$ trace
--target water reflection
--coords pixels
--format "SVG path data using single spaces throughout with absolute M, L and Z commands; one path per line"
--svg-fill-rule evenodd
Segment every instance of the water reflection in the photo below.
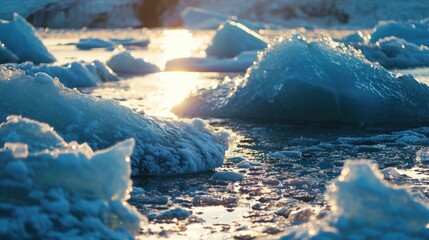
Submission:
M 178 30 L 163 30 L 162 42 L 163 56 L 164 65 L 169 60 L 177 58 L 186 57 L 190 57 L 193 52 L 197 51 L 202 43 L 196 40 L 192 34 L 187 30 L 182 29 Z

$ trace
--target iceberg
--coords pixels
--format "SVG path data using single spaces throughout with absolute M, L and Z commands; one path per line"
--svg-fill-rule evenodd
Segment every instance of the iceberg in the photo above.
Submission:
M 13 14 L 13 20 L 9 21 L 5 20 L 0 20 L 0 40 L 8 50 L 18 57 L 18 62 L 31 61 L 36 64 L 41 63 L 51 63 L 55 61 L 55 59 L 49 52 L 40 39 L 36 36 L 34 28 L 23 18 L 17 14 Z
M 232 58 L 236 56 L 240 53 L 246 51 L 258 50 L 262 50 L 266 48 L 268 44 L 262 36 L 253 31 L 249 29 L 245 26 L 239 23 L 232 21 L 227 21 L 219 27 L 211 43 L 206 50 L 207 56 L 221 58 Z
M 20 64 L 6 64 L 6 66 L 22 70 L 28 75 L 33 76 L 40 72 L 43 72 L 49 75 L 49 76 L 58 78 L 65 86 L 70 88 L 79 87 L 88 87 L 95 86 L 103 82 L 114 81 L 118 81 L 119 79 L 107 66 L 97 60 L 90 63 L 80 62 L 74 62 L 60 66 L 55 66 L 51 65 L 43 64 L 36 66 L 32 63 L 28 62 Z
M 136 58 L 128 51 L 125 51 L 118 53 L 111 57 L 106 63 L 115 73 L 132 74 L 146 74 L 160 71 L 159 67 L 153 64 L 146 62 L 140 58 Z
M 273 119 L 287 121 L 308 121 L 363 122 L 375 123 L 388 122 L 393 123 L 416 122 L 427 122 L 429 118 L 429 106 L 426 101 L 429 97 L 429 87 L 419 82 L 409 75 L 396 77 L 383 68 L 368 61 L 357 51 L 352 48 L 336 42 L 327 37 L 322 37 L 313 41 L 308 41 L 300 35 L 284 36 L 281 41 L 265 50 L 260 56 L 259 60 L 250 68 L 243 79 L 235 79 L 220 85 L 216 89 L 204 90 L 187 99 L 172 111 L 181 116 L 230 117 L 246 118 Z
M 46 124 L 18 116 L 8 116 L 6 122 L 0 124 L 0 163 L 2 167 L 0 171 L 0 208 L 2 213 L 0 217 L 0 238 L 5 239 L 75 239 L 79 238 L 98 239 L 132 239 L 134 234 L 138 232 L 140 224 L 146 220 L 135 208 L 127 204 L 131 187 L 129 158 L 133 150 L 134 143 L 133 139 L 128 139 L 104 150 L 94 151 L 85 143 L 67 142 L 54 131 L 52 127 Z
M 165 68 L 166 71 L 184 71 L 207 72 L 245 72 L 257 59 L 257 51 L 247 51 L 241 53 L 233 58 L 226 58 L 220 59 L 211 57 L 205 58 L 192 57 L 186 58 L 180 58 L 174 59 L 167 61 Z
M 427 204 L 419 200 L 406 189 L 393 186 L 384 180 L 383 173 L 380 172 L 375 164 L 368 161 L 352 161 L 350 160 L 346 162 L 341 174 L 328 188 L 326 195 L 326 199 L 332 211 L 331 214 L 321 219 L 311 221 L 307 223 L 294 228 L 290 233 L 280 239 L 347 239 L 351 238 L 356 239 L 429 239 L 429 231 L 427 225 L 429 222 L 429 209 Z
M 169 121 L 138 114 L 114 101 L 95 98 L 91 96 L 80 93 L 76 90 L 67 88 L 56 79 L 42 73 L 36 73 L 34 77 L 30 76 L 19 70 L 10 70 L 0 66 L 0 120 L 4 120 L 9 115 L 19 115 L 50 124 L 67 141 L 85 142 L 93 149 L 103 149 L 127 138 L 134 138 L 136 143 L 131 159 L 132 175 L 166 175 L 192 173 L 207 171 L 211 170 L 223 164 L 225 152 L 228 148 L 230 139 L 228 131 L 222 129 L 215 130 L 203 121 L 196 119 L 192 121 Z

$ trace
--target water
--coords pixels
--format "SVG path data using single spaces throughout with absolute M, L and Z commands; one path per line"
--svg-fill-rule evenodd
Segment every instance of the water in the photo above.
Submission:
M 322 217 L 330 210 L 326 207 L 323 193 L 328 183 L 340 173 L 345 159 L 372 159 L 383 169 L 391 167 L 398 168 L 400 176 L 385 175 L 388 180 L 400 185 L 409 184 L 414 191 L 429 195 L 429 169 L 424 165 L 416 162 L 415 155 L 417 151 L 429 145 L 429 130 L 423 126 L 386 126 L 350 125 L 346 126 L 311 124 L 292 125 L 276 122 L 262 122 L 231 119 L 207 119 L 214 127 L 231 129 L 237 136 L 237 146 L 226 157 L 241 156 L 251 161 L 262 163 L 261 166 L 244 169 L 238 169 L 235 164 L 227 160 L 222 169 L 237 171 L 245 176 L 244 181 L 233 183 L 222 183 L 211 179 L 212 172 L 191 175 L 167 177 L 135 178 L 134 185 L 145 189 L 146 195 L 134 195 L 129 201 L 151 219 L 148 225 L 142 227 L 139 239 L 156 239 L 161 236 L 179 239 L 230 239 L 275 238 L 280 236 L 291 226 L 312 216 Z M 122 81 L 106 83 L 96 88 L 79 89 L 84 93 L 103 98 L 114 99 L 140 113 L 165 118 L 178 118 L 169 111 L 174 106 L 182 101 L 188 94 L 202 88 L 211 88 L 228 78 L 243 77 L 243 73 L 162 72 L 143 76 L 121 76 Z M 203 52 L 214 31 L 164 30 L 126 30 L 50 31 L 40 33 L 60 64 L 77 60 L 97 60 L 105 61 L 114 53 L 106 50 L 78 51 L 73 45 L 64 45 L 84 37 L 121 37 L 148 38 L 152 41 L 148 49 L 132 49 L 134 55 L 163 67 L 166 61 L 177 57 L 204 56 Z M 182 220 L 174 219 L 156 219 L 155 215 L 176 208 L 193 211 L 191 215 Z M 422 82 L 429 83 L 429 68 L 422 68 L 394 72 L 403 74 L 412 73 Z M 263 32 L 271 38 L 282 35 L 284 31 Z M 301 156 L 289 155 L 283 151 L 299 151 Z M 331 32 L 337 37 L 347 32 Z M 307 36 L 314 36 L 316 32 L 307 32 Z M 149 201 L 152 197 L 162 197 L 157 200 Z M 301 211 L 308 208 L 313 211 Z

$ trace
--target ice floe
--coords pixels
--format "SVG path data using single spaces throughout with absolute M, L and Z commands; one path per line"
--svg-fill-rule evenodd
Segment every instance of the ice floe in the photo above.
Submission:
M 257 59 L 257 51 L 248 51 L 240 53 L 237 57 L 232 58 L 226 58 L 220 59 L 212 57 L 204 58 L 200 58 L 194 57 L 173 59 L 167 62 L 165 68 L 166 71 L 185 71 L 208 72 L 245 72 Z
M 42 42 L 36 35 L 34 28 L 23 18 L 17 14 L 13 14 L 13 20 L 9 21 L 5 20 L 0 20 L 0 42 L 2 42 L 4 46 L 18 58 L 17 62 L 31 61 L 37 64 L 40 63 L 50 63 L 55 61 L 55 59 L 49 52 Z M 0 52 L 6 51 L 2 48 Z M 15 58 L 12 54 L 12 60 Z
M 284 36 L 280 42 L 268 48 L 248 71 L 244 79 L 237 79 L 220 85 L 215 89 L 202 91 L 187 99 L 172 110 L 177 114 L 191 116 L 231 117 L 272 119 L 292 121 L 329 121 L 352 122 L 427 122 L 429 118 L 429 107 L 424 99 L 429 98 L 429 87 L 417 81 L 410 75 L 396 77 L 380 66 L 372 64 L 354 49 L 333 41 L 327 37 L 323 37 L 310 41 L 299 35 Z
M 87 142 L 94 149 L 102 149 L 128 138 L 135 138 L 136 144 L 131 160 L 133 175 L 149 174 L 156 175 L 162 175 L 192 173 L 211 170 L 223 164 L 224 156 L 229 144 L 229 133 L 223 129 L 216 131 L 203 121 L 197 119 L 190 122 L 178 121 L 168 121 L 140 115 L 114 101 L 98 99 L 65 87 L 57 80 L 43 73 L 38 73 L 33 77 L 29 76 L 18 70 L 9 70 L 0 66 L 0 120 L 11 114 L 17 114 L 50 124 L 67 141 Z
M 131 187 L 129 158 L 133 151 L 134 141 L 130 139 L 119 143 L 110 148 L 94 152 L 86 143 L 67 142 L 56 133 L 49 125 L 17 116 L 8 116 L 7 122 L 0 124 L 0 162 L 2 166 L 0 173 L 1 217 L 0 239 L 68 239 L 77 238 L 130 239 L 138 232 L 140 223 L 144 218 L 132 207 L 125 202 L 129 197 Z
M 153 64 L 146 62 L 140 58 L 136 58 L 128 51 L 123 51 L 112 56 L 106 63 L 113 71 L 117 73 L 136 74 L 146 74 L 160 71 L 159 67 Z
M 245 26 L 239 23 L 232 21 L 227 21 L 219 27 L 215 35 L 206 50 L 207 56 L 215 57 L 220 58 L 232 58 L 236 56 L 240 53 L 246 51 L 262 50 L 266 48 L 268 44 L 262 36 L 255 32 L 249 29 Z
M 32 63 L 28 62 L 20 64 L 6 64 L 6 66 L 22 70 L 28 75 L 34 76 L 39 72 L 43 72 L 49 75 L 49 76 L 58 78 L 61 83 L 70 88 L 79 87 L 88 87 L 95 86 L 100 83 L 104 82 L 115 81 L 119 80 L 117 76 L 104 64 L 97 60 L 90 63 L 78 62 L 74 62 L 60 66 L 58 66 L 43 64 L 36 66 Z
M 98 38 L 82 38 L 76 43 L 76 47 L 81 50 L 89 50 L 99 48 L 103 48 L 107 50 L 113 50 L 117 47 L 122 46 L 128 48 L 136 47 L 139 48 L 144 48 L 148 46 L 150 42 L 150 39 L 136 40 L 132 38 L 112 38 L 108 40 L 106 40 Z
M 348 238 L 371 239 L 428 239 L 429 233 L 427 226 L 429 222 L 429 210 L 428 205 L 415 197 L 406 189 L 393 186 L 385 181 L 382 174 L 372 162 L 360 160 L 362 161 L 347 161 L 341 174 L 329 187 L 326 194 L 326 199 L 332 211 L 329 215 L 321 219 L 315 219 L 307 223 L 294 228 L 291 232 L 281 239 L 341 239 Z

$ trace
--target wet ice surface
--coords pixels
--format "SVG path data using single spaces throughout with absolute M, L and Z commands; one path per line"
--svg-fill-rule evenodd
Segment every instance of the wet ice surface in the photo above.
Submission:
M 323 217 L 329 210 L 325 204 L 324 195 L 325 187 L 341 172 L 344 160 L 349 158 L 356 159 L 365 158 L 374 160 L 383 171 L 387 180 L 398 185 L 410 184 L 414 191 L 423 193 L 428 199 L 429 182 L 427 162 L 416 162 L 416 153 L 429 145 L 429 129 L 424 126 L 371 126 L 363 125 L 343 126 L 310 124 L 294 125 L 272 122 L 243 121 L 232 119 L 208 119 L 213 126 L 229 128 L 238 135 L 237 148 L 228 154 L 224 166 L 216 171 L 228 171 L 237 173 L 243 176 L 243 180 L 232 182 L 226 177 L 215 177 L 213 172 L 192 175 L 165 177 L 139 178 L 133 179 L 135 189 L 129 202 L 150 218 L 149 225 L 143 227 L 137 239 L 156 239 L 161 236 L 179 239 L 231 239 L 276 238 L 283 235 L 290 227 L 306 221 L 312 217 Z M 227 78 L 240 77 L 244 74 L 214 73 L 195 73 L 161 72 L 143 76 L 121 76 L 125 81 L 104 83 L 100 87 L 80 89 L 85 93 L 104 98 L 114 99 L 142 114 L 155 115 L 167 118 L 176 118 L 169 110 L 191 92 L 201 88 L 211 88 Z M 144 58 L 162 68 L 167 60 L 178 57 L 201 57 L 207 43 L 214 32 L 199 32 L 157 31 L 123 30 L 118 37 L 131 37 L 142 34 L 151 39 L 151 45 L 145 50 L 139 49 L 132 51 L 136 56 Z M 44 34 L 48 47 L 54 54 L 64 56 L 58 60 L 63 63 L 70 59 L 77 60 L 93 60 L 95 56 L 105 61 L 114 53 L 107 51 L 81 52 L 69 45 L 58 46 L 57 43 L 66 43 L 82 37 L 101 36 L 109 36 L 110 32 L 53 32 Z M 168 38 L 177 39 L 177 36 L 196 39 L 197 43 L 179 53 L 175 52 L 168 52 Z M 429 71 L 423 68 L 399 73 L 413 73 L 421 82 L 429 82 Z M 272 35 L 281 35 L 281 32 L 271 32 Z

